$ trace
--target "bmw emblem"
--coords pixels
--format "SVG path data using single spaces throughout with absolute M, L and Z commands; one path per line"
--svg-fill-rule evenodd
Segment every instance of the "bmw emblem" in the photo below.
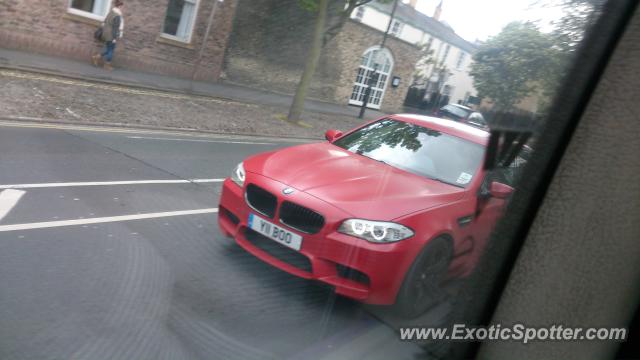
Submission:
M 288 188 L 284 188 L 282 191 L 283 194 L 286 195 L 292 194 L 294 191 L 294 189 L 287 187 Z

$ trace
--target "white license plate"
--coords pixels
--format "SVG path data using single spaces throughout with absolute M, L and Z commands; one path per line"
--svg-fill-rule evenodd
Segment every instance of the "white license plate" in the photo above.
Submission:
M 257 232 L 286 246 L 299 251 L 302 243 L 302 236 L 282 228 L 253 214 L 249 214 L 248 223 L 248 227 Z

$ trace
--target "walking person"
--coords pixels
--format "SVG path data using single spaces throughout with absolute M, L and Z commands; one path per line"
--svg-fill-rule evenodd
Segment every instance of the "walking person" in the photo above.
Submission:
M 102 25 L 102 34 L 101 39 L 105 44 L 103 52 L 92 56 L 92 61 L 95 67 L 99 65 L 100 60 L 104 60 L 104 69 L 110 71 L 113 69 L 111 64 L 112 62 L 117 41 L 123 37 L 124 21 L 122 13 L 122 8 L 124 4 L 122 0 L 115 0 L 114 6 L 105 19 L 104 23 Z

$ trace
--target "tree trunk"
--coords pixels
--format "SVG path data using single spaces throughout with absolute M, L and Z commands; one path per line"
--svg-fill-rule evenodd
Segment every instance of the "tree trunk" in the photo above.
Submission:
M 287 119 L 290 122 L 296 122 L 300 121 L 304 106 L 304 101 L 309 87 L 318 64 L 322 49 L 326 20 L 327 16 L 328 0 L 319 0 L 317 20 L 316 21 L 311 48 L 307 57 L 303 73 L 297 87 L 296 91 Z

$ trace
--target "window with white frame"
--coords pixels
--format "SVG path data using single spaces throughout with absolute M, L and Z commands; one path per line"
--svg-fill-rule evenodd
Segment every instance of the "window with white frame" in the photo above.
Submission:
M 197 12 L 198 0 L 169 0 L 163 28 L 163 35 L 184 42 L 190 42 Z
M 443 63 L 445 63 L 451 48 L 451 46 L 450 45 L 446 45 L 444 54 L 441 61 Z
M 363 21 L 362 20 L 364 16 L 365 10 L 364 6 L 360 6 L 356 8 L 356 12 L 354 18 L 359 21 Z
M 111 0 L 70 0 L 69 5 L 68 12 L 73 14 L 80 15 L 100 20 L 104 19 L 108 12 L 111 4 Z
M 462 50 L 461 49 L 456 63 L 456 69 L 460 70 L 463 67 L 465 59 L 467 54 Z
M 402 30 L 403 24 L 399 21 L 394 19 L 391 26 L 390 33 L 391 34 L 397 37 L 399 36 Z

